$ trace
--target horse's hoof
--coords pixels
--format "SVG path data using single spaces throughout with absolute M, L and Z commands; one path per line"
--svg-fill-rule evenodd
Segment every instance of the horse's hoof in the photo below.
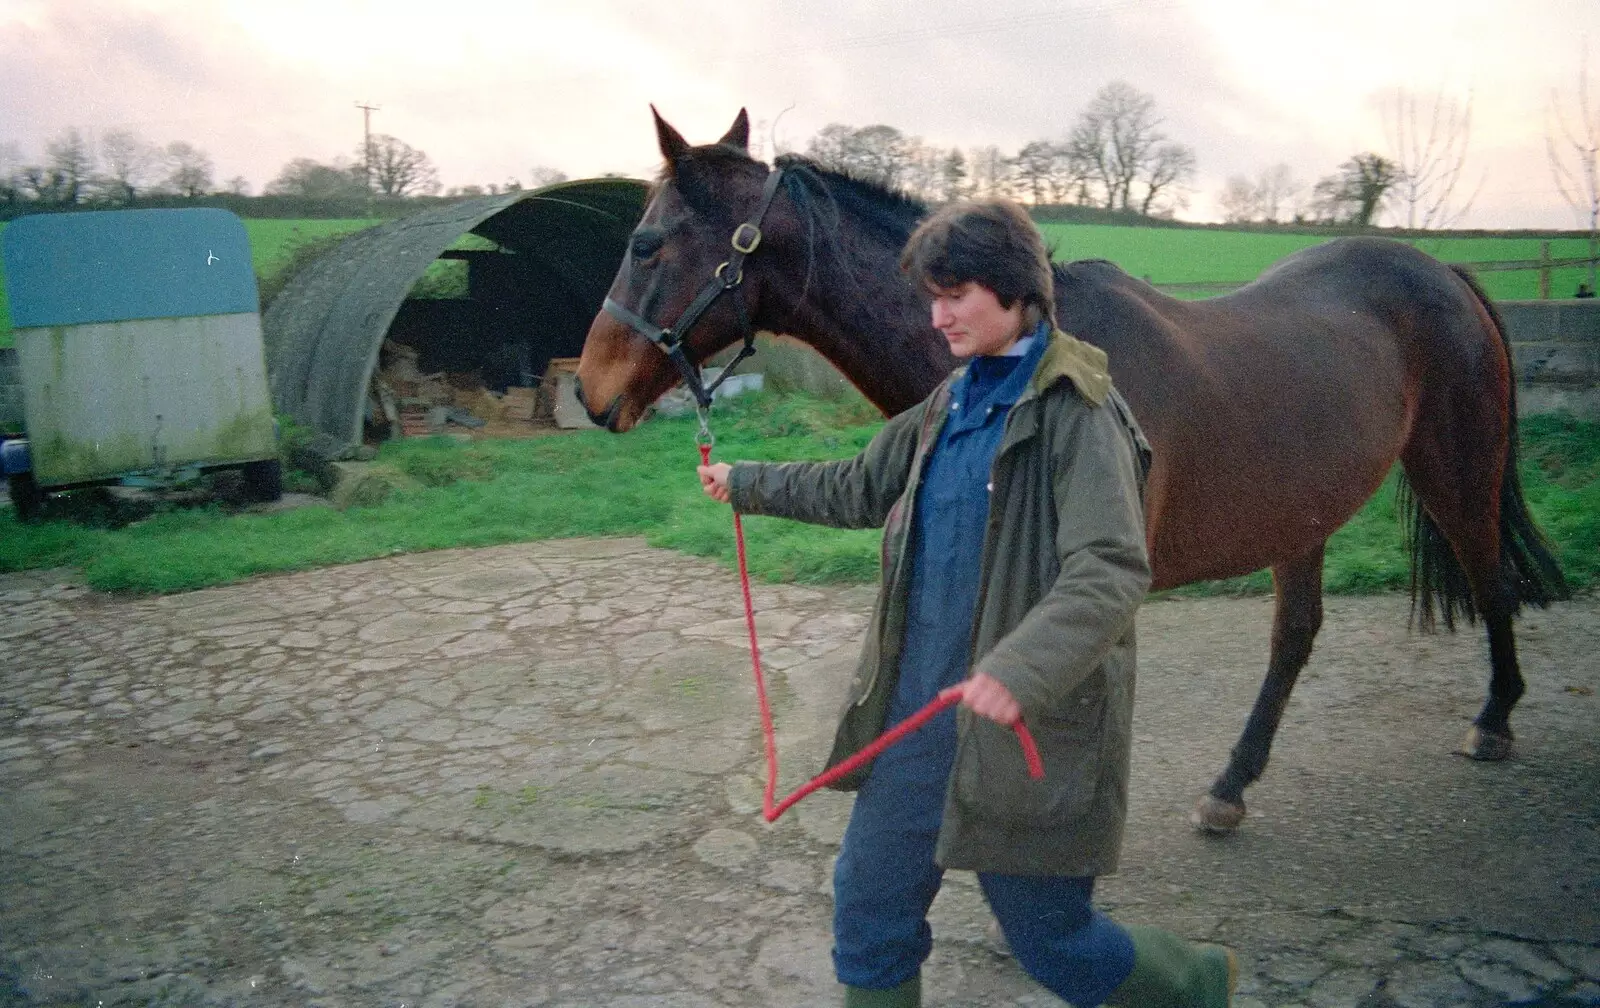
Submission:
M 1228 802 L 1207 794 L 1198 801 L 1188 817 L 1190 824 L 1199 830 L 1212 833 L 1228 833 L 1236 829 L 1246 814 L 1244 802 L 1234 803 Z
M 991 920 L 988 927 L 987 936 L 990 949 L 994 954 L 1010 958 L 1012 954 L 1009 944 L 997 920 Z
M 1509 735 L 1485 731 L 1475 724 L 1468 731 L 1456 753 L 1475 760 L 1486 761 L 1501 761 L 1511 758 L 1514 754 L 1513 738 Z

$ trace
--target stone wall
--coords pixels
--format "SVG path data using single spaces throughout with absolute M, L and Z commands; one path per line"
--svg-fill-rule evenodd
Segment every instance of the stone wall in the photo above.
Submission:
M 1497 304 L 1513 342 L 1514 362 L 1519 381 L 1519 413 L 1527 414 L 1567 411 L 1589 419 L 1600 419 L 1600 299 L 1567 299 L 1538 301 L 1502 301 Z

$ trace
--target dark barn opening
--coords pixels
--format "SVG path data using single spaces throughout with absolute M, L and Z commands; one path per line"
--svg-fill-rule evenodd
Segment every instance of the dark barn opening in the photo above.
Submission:
M 473 373 L 486 391 L 500 393 L 536 386 L 553 360 L 576 357 L 644 208 L 646 185 L 636 180 L 607 178 L 563 183 L 540 190 L 503 194 L 440 207 L 358 232 L 298 272 L 267 309 L 262 324 L 275 411 L 319 433 L 317 451 L 331 458 L 358 446 L 373 426 L 375 376 L 397 347 L 415 352 L 414 369 L 424 375 Z M 425 274 L 465 270 L 465 283 L 444 284 L 451 296 L 412 297 Z M 468 234 L 475 236 L 472 248 L 455 247 Z

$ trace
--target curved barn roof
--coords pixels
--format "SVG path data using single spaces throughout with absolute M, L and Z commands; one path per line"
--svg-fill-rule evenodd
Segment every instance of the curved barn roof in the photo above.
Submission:
M 597 311 L 644 208 L 646 184 L 632 179 L 606 178 L 561 183 L 537 190 L 501 194 L 438 207 L 356 233 L 297 273 L 266 311 L 262 324 L 275 411 L 319 432 L 318 448 L 330 457 L 360 443 L 366 395 L 385 335 L 411 288 L 440 254 L 469 232 L 491 240 L 509 252 L 529 258 L 540 279 Z

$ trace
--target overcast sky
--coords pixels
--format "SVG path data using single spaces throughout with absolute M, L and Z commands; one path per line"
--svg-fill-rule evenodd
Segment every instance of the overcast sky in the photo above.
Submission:
M 1478 191 L 1465 227 L 1573 227 L 1578 221 L 1555 187 L 1545 148 L 1553 95 L 1575 113 L 1583 48 L 1592 50 L 1594 114 L 1600 116 L 1600 0 L 1016 0 L 892 2 L 885 0 L 427 0 L 0 0 L 0 138 L 35 160 L 62 130 L 130 129 L 152 142 L 190 141 L 213 157 L 218 182 L 242 174 L 256 193 L 293 157 L 350 158 L 361 143 L 363 103 L 374 105 L 372 131 L 393 134 L 430 155 L 445 186 L 529 179 L 536 164 L 581 177 L 612 171 L 647 177 L 659 167 L 648 106 L 651 102 L 694 143 L 716 140 L 742 105 L 760 129 L 765 151 L 799 149 L 823 125 L 887 123 L 939 147 L 995 144 L 1009 153 L 1031 139 L 1060 139 L 1097 88 L 1118 78 L 1155 97 L 1168 136 L 1194 148 L 1200 170 L 1186 218 L 1216 219 L 1215 196 L 1228 176 L 1287 162 L 1305 188 L 1357 151 L 1390 147 L 1380 108 L 1396 88 L 1473 100 L 1471 149 L 1462 196 Z

